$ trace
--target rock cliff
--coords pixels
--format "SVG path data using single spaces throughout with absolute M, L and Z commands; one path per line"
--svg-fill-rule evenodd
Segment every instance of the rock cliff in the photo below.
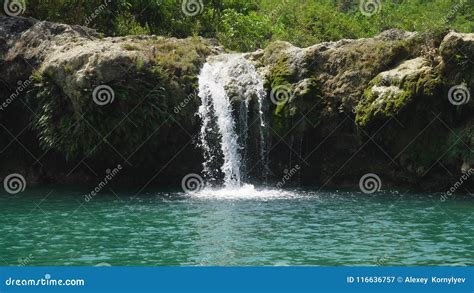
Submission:
M 197 75 L 209 56 L 226 52 L 216 41 L 200 38 L 177 39 L 152 36 L 105 38 L 87 28 L 39 21 L 27 18 L 0 16 L 0 109 L 2 164 L 0 175 L 21 171 L 32 182 L 52 182 L 79 183 L 91 180 L 99 173 L 121 163 L 130 182 L 176 183 L 187 173 L 200 171 L 202 157 L 195 140 L 200 122 L 195 114 L 200 103 L 197 93 Z M 400 186 L 413 185 L 442 191 L 474 164 L 474 122 L 469 92 L 473 87 L 474 35 L 452 32 L 436 35 L 390 30 L 372 38 L 323 43 L 307 48 L 297 48 L 286 42 L 275 42 L 263 50 L 246 54 L 246 58 L 253 62 L 264 79 L 268 96 L 271 145 L 269 149 L 271 176 L 276 181 L 297 164 L 301 168 L 295 182 L 325 185 L 342 184 L 357 185 L 360 177 L 367 173 L 377 173 L 385 182 Z

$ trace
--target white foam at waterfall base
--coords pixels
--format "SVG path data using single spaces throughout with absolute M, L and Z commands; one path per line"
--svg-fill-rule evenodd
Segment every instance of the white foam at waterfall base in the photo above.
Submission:
M 202 190 L 196 192 L 192 192 L 187 194 L 193 198 L 200 199 L 225 200 L 262 200 L 264 201 L 280 199 L 291 199 L 300 198 L 304 195 L 295 192 L 277 189 L 265 188 L 259 189 L 254 186 L 250 184 L 244 184 L 243 186 L 236 188 L 206 188 Z

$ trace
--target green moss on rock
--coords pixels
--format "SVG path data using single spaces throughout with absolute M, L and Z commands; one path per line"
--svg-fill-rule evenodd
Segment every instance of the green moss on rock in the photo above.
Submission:
M 29 94 L 36 101 L 38 113 L 34 126 L 38 133 L 40 144 L 44 149 L 57 151 L 69 159 L 93 158 L 105 161 L 116 161 L 143 162 L 157 155 L 157 149 L 164 153 L 174 148 L 180 138 L 181 128 L 188 129 L 196 127 L 197 121 L 193 118 L 199 102 L 194 94 L 200 68 L 212 50 L 209 43 L 200 39 L 190 38 L 185 40 L 171 39 L 149 39 L 134 43 L 133 52 L 126 48 L 124 53 L 115 53 L 117 57 L 110 61 L 106 55 L 100 57 L 98 63 L 86 65 L 89 59 L 74 56 L 70 59 L 64 59 L 58 67 L 53 63 L 40 73 L 39 80 Z M 99 86 L 108 85 L 113 91 L 113 99 L 109 97 L 108 103 L 100 105 L 94 100 L 93 91 Z M 109 72 L 111 62 L 133 64 L 121 73 Z M 80 69 L 89 66 L 95 66 L 94 77 L 77 75 Z M 64 71 L 70 64 L 74 64 L 75 71 Z M 100 76 L 109 76 L 108 80 L 100 80 Z M 103 68 L 109 70 L 102 73 Z
M 369 87 L 365 90 L 361 100 L 355 109 L 356 116 L 355 120 L 358 126 L 363 127 L 368 126 L 371 122 L 388 119 L 395 116 L 403 109 L 413 102 L 417 97 L 424 96 L 431 96 L 435 94 L 441 83 L 439 76 L 432 71 L 431 67 L 427 66 L 422 58 L 417 58 L 403 63 L 398 67 L 390 71 L 384 72 L 380 74 L 369 83 Z

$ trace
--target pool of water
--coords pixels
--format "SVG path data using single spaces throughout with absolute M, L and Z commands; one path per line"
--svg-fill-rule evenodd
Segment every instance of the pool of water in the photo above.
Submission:
M 61 266 L 80 265 L 126 265 L 162 266 L 167 265 L 206 266 L 266 265 L 273 266 L 298 265 L 403 265 L 474 265 L 474 202 L 472 197 L 466 196 L 440 201 L 440 194 L 422 194 L 391 191 L 368 195 L 354 191 L 319 191 L 310 188 L 281 191 L 269 190 L 257 190 L 250 187 L 237 191 L 204 191 L 193 194 L 165 190 L 143 193 L 109 191 L 93 198 L 86 203 L 83 196 L 91 191 L 70 189 L 30 189 L 18 195 L 0 194 L 0 265 L 57 265 Z

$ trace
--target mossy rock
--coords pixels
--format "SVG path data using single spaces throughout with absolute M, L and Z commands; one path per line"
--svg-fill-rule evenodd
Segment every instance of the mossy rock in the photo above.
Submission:
M 395 116 L 410 104 L 418 97 L 423 96 L 432 96 L 439 88 L 441 82 L 439 77 L 423 58 L 416 58 L 405 62 L 392 70 L 381 73 L 369 83 L 369 87 L 364 92 L 363 97 L 355 109 L 356 116 L 355 120 L 358 126 L 365 127 L 371 123 L 378 120 L 385 120 Z
M 150 160 L 158 153 L 171 153 L 177 145 L 183 144 L 183 129 L 190 131 L 198 125 L 195 115 L 199 102 L 196 94 L 197 78 L 202 65 L 213 51 L 209 42 L 199 38 L 177 39 L 146 38 L 134 40 L 132 51 L 127 38 L 126 43 L 119 42 L 113 49 L 114 53 L 109 54 L 83 49 L 77 54 L 60 56 L 58 64 L 51 62 L 43 68 L 37 84 L 29 93 L 38 110 L 38 115 L 34 124 L 41 145 L 44 149 L 57 151 L 69 160 L 89 158 L 110 162 L 119 160 L 141 164 Z M 114 98 L 103 104 L 97 102 L 94 90 L 104 86 L 108 86 Z M 89 67 L 94 68 L 89 75 L 87 71 Z
M 468 84 L 469 87 L 474 87 L 474 72 L 473 68 L 474 52 L 474 34 L 461 34 L 454 32 L 452 32 L 446 35 L 440 46 L 440 53 L 443 59 L 444 71 L 444 76 L 450 83 L 457 84 L 464 82 Z

